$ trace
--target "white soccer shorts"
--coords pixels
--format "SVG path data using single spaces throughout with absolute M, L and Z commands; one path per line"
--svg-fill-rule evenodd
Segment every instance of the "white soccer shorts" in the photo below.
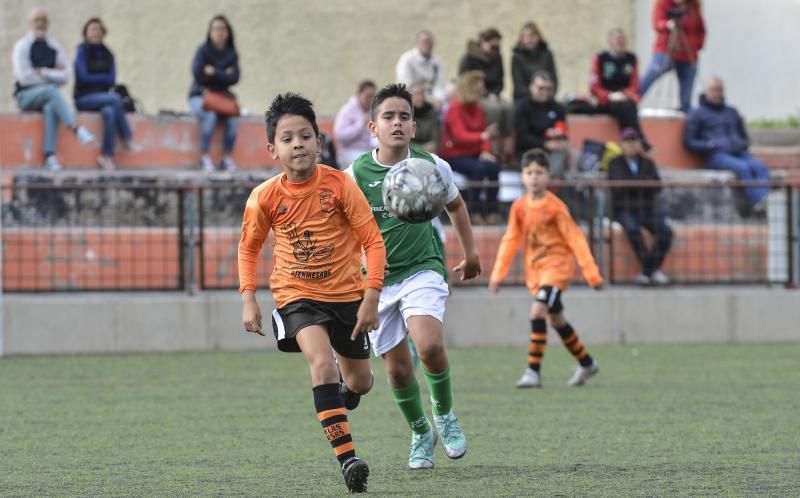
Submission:
M 407 337 L 407 321 L 410 316 L 431 316 L 443 323 L 446 302 L 449 292 L 448 285 L 440 274 L 430 270 L 424 270 L 413 275 L 398 283 L 384 287 L 381 292 L 378 310 L 380 321 L 379 328 L 369 334 L 375 356 L 380 356 L 391 350 Z

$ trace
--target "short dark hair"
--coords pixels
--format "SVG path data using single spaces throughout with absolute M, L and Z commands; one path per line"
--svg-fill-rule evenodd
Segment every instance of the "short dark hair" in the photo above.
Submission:
M 98 23 L 104 36 L 107 34 L 107 30 L 102 20 L 98 17 L 92 17 L 86 21 L 83 27 L 82 33 L 85 40 L 90 24 Z
M 529 166 L 530 164 L 535 163 L 543 167 L 549 171 L 549 157 L 546 151 L 540 148 L 537 148 L 526 151 L 523 155 L 520 164 L 523 169 Z
M 269 144 L 274 142 L 278 121 L 284 116 L 289 115 L 296 115 L 306 118 L 311 124 L 316 136 L 320 135 L 312 102 L 298 94 L 291 92 L 277 95 L 272 102 L 265 115 L 266 121 L 266 131 Z
M 215 21 L 220 21 L 224 23 L 228 32 L 228 37 L 226 41 L 226 47 L 230 48 L 235 50 L 235 45 L 234 32 L 232 27 L 229 21 L 226 16 L 220 14 L 215 16 L 210 20 L 208 25 L 206 42 L 209 46 L 212 44 L 210 35 L 212 26 Z
M 374 81 L 367 79 L 359 82 L 357 88 L 357 93 L 362 93 L 365 89 L 370 88 L 376 88 L 376 85 Z
M 538 78 L 543 80 L 549 82 L 553 83 L 553 78 L 552 74 L 548 71 L 543 69 L 540 69 L 533 72 L 531 76 L 530 83 L 532 83 Z
M 495 27 L 491 27 L 486 29 L 479 33 L 479 40 L 484 41 L 499 40 L 503 39 L 500 33 Z
M 375 120 L 378 107 L 387 99 L 393 97 L 397 97 L 406 100 L 409 104 L 413 118 L 413 102 L 411 93 L 407 89 L 405 84 L 399 83 L 391 83 L 381 88 L 376 94 L 372 101 L 370 108 L 370 115 L 372 120 Z

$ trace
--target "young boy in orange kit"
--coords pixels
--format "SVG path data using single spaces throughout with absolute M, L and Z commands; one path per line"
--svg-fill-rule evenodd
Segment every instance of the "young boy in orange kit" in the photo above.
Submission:
M 541 387 L 540 370 L 543 355 L 546 347 L 547 318 L 560 336 L 563 343 L 579 363 L 568 382 L 569 386 L 579 386 L 599 371 L 598 367 L 563 314 L 561 295 L 566 289 L 574 273 L 576 257 L 583 274 L 590 286 L 599 289 L 603 282 L 584 235 L 573 220 L 566 205 L 547 189 L 549 178 L 549 162 L 547 154 L 542 150 L 536 149 L 525 153 L 522 160 L 522 181 L 528 193 L 512 203 L 507 229 L 500 243 L 494 268 L 490 279 L 489 288 L 492 293 L 499 292 L 499 284 L 506 276 L 520 244 L 524 243 L 524 261 L 526 285 L 535 298 L 531 311 L 532 329 L 528 353 L 528 367 L 515 385 L 520 388 Z

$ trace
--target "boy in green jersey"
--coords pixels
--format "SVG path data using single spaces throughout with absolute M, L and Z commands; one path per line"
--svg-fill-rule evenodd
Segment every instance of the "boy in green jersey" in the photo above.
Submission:
M 412 437 L 409 465 L 412 469 L 433 468 L 433 449 L 437 439 L 434 425 L 449 458 L 461 458 L 466 452 L 467 444 L 459 423 L 453 412 L 450 367 L 443 339 L 443 323 L 448 287 L 445 281 L 446 267 L 441 243 L 431 223 L 409 224 L 396 219 L 384 207 L 381 194 L 383 179 L 392 166 L 409 157 L 421 158 L 436 164 L 448 182 L 448 195 L 446 209 L 464 252 L 464 260 L 452 270 L 463 280 L 471 279 L 482 273 L 466 207 L 452 179 L 452 170 L 446 162 L 432 154 L 408 147 L 416 129 L 413 117 L 412 97 L 403 84 L 390 84 L 379 91 L 372 102 L 369 129 L 378 140 L 378 148 L 357 158 L 348 170 L 368 200 L 384 240 L 387 254 L 387 271 L 379 304 L 380 327 L 370 335 L 375 354 L 382 357 L 394 398 L 412 431 Z M 424 377 L 430 391 L 434 424 L 430 423 L 423 409 L 420 388 L 414 373 L 407 335 L 413 339 L 423 367 Z

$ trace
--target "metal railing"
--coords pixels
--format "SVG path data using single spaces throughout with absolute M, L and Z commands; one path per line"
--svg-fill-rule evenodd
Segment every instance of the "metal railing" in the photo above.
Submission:
M 114 291 L 233 289 L 238 288 L 237 252 L 242 212 L 250 191 L 259 181 L 229 177 L 167 184 L 148 177 L 87 177 L 86 181 L 64 179 L 60 181 L 46 175 L 17 175 L 11 184 L 2 186 L 3 291 L 8 292 Z M 749 213 L 743 189 L 754 184 L 739 182 L 662 182 L 655 203 L 672 233 L 671 247 L 660 268 L 677 284 L 774 284 L 798 286 L 800 259 L 800 182 L 772 181 L 764 215 Z M 632 284 L 643 265 L 630 243 L 630 233 L 619 221 L 620 208 L 638 208 L 618 201 L 624 189 L 653 189 L 652 183 L 587 180 L 553 182 L 553 191 L 567 204 L 574 218 L 586 234 L 599 267 L 609 283 Z M 453 285 L 484 285 L 490 272 L 505 225 L 475 226 L 474 231 L 484 269 L 482 277 L 466 283 L 451 278 Z M 461 259 L 457 239 L 445 216 L 446 254 L 450 268 Z M 266 288 L 272 267 L 270 240 L 263 246 L 258 285 Z M 523 272 L 519 256 L 506 282 L 523 284 Z M 652 248 L 659 240 L 646 230 L 640 232 L 644 248 Z M 509 203 L 501 204 L 501 213 L 506 216 Z M 482 211 L 483 202 L 473 208 Z M 501 189 L 517 186 L 500 184 Z M 582 280 L 576 271 L 575 283 Z

